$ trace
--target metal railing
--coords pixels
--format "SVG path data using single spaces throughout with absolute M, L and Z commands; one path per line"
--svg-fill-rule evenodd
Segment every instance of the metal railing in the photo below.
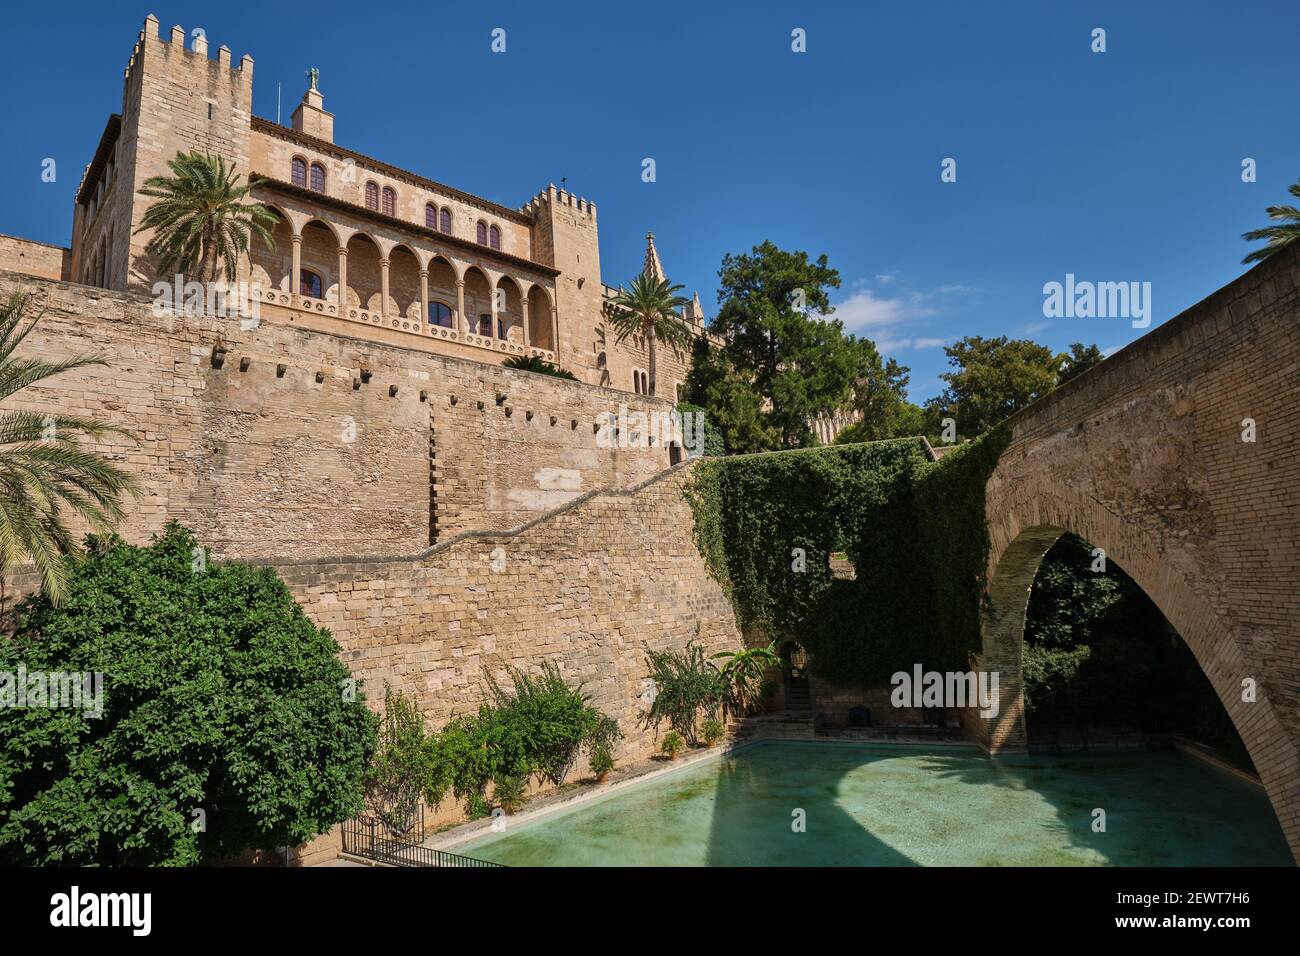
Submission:
M 413 867 L 492 868 L 504 865 L 428 847 L 409 838 L 391 835 L 379 820 L 359 818 L 347 821 L 342 825 L 343 851 L 379 863 L 392 866 Z M 422 838 L 423 832 L 422 818 L 417 832 Z

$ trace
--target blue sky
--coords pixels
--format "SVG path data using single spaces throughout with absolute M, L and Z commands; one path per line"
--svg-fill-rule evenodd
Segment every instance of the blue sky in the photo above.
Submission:
M 1114 350 L 1140 334 L 1126 319 L 1043 318 L 1043 284 L 1073 273 L 1082 280 L 1151 282 L 1156 325 L 1242 273 L 1240 232 L 1258 225 L 1300 173 L 1300 124 L 1294 119 L 1300 6 L 1295 0 L 1128 2 L 608 4 L 322 3 L 60 3 L 57 17 L 30 4 L 6 10 L 10 38 L 0 75 L 11 96 L 0 108 L 8 147 L 0 152 L 0 232 L 61 244 L 67 243 L 73 193 L 108 113 L 119 110 L 122 72 L 145 14 L 192 29 L 255 59 L 254 112 L 274 120 L 280 81 L 285 123 L 315 65 L 340 144 L 514 207 L 560 177 L 598 204 L 604 281 L 617 285 L 640 269 L 646 229 L 654 230 L 670 278 L 699 293 L 712 314 L 720 258 L 763 241 L 827 256 L 842 275 L 839 316 L 913 369 L 911 397 L 918 402 L 938 391 L 944 345 L 967 334 L 1027 336 L 1059 349 L 1079 340 Z M 957 182 L 941 183 L 940 164 L 948 156 L 957 160 Z M 507 53 L 489 51 L 492 28 L 506 29 Z M 1106 29 L 1107 52 L 1091 53 L 1091 30 Z M 791 30 L 806 29 L 807 53 L 791 52 Z M 58 181 L 41 182 L 41 161 L 57 159 Z M 655 158 L 657 182 L 641 182 L 643 158 Z M 1257 161 L 1257 183 L 1242 183 L 1241 162 Z

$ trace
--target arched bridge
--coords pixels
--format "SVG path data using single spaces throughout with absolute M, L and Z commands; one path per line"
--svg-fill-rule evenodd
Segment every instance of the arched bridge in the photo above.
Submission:
M 1256 766 L 1294 854 L 1300 859 L 1300 428 L 1300 247 L 1273 257 L 1011 419 L 1011 439 L 987 486 L 986 504 L 991 540 L 982 667 L 1000 672 L 1001 708 L 980 730 L 992 752 L 1022 749 L 1026 743 L 1020 687 L 1022 638 L 1029 590 L 1042 555 L 1063 532 L 1074 532 L 1103 551 L 1140 585 L 1183 637 L 1220 696 Z

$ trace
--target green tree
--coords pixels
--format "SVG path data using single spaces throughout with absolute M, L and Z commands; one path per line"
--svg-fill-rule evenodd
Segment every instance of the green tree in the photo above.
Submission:
M 689 404 L 704 409 L 709 427 L 721 434 L 727 454 L 744 454 L 777 448 L 779 434 L 766 420 L 762 397 L 754 386 L 752 374 L 746 374 L 734 367 L 724 350 L 712 346 L 705 337 L 697 338 L 693 349 L 692 364 L 685 386 Z
M 1057 386 L 1062 385 L 1092 367 L 1103 361 L 1105 357 L 1095 344 L 1086 346 L 1081 343 L 1072 343 L 1068 354 L 1062 356 L 1057 379 Z
M 711 329 L 724 337 L 728 367 L 736 372 L 757 395 L 767 428 L 776 433 L 775 447 L 799 447 L 813 443 L 809 419 L 841 408 L 850 396 L 850 387 L 859 370 L 862 355 L 837 320 L 820 318 L 831 314 L 828 289 L 840 287 L 839 272 L 829 267 L 825 254 L 810 262 L 807 252 L 787 252 L 767 240 L 747 254 L 725 256 L 719 272 L 721 307 Z
M 121 497 L 135 488 L 125 472 L 77 444 L 77 437 L 96 439 L 117 430 L 87 418 L 13 410 L 0 411 L 0 575 L 22 561 L 30 560 L 40 575 L 45 594 L 54 605 L 63 601 L 67 587 L 66 556 L 77 553 L 77 543 L 65 519 L 65 507 L 99 533 L 107 532 L 122 516 Z M 24 326 L 25 296 L 17 292 L 0 307 L 0 401 L 8 400 L 25 388 L 67 371 L 105 363 L 99 357 L 79 356 L 48 362 L 33 358 L 18 358 L 14 353 L 40 321 L 39 314 Z
M 689 346 L 693 337 L 688 327 L 678 315 L 678 310 L 687 304 L 687 299 L 677 294 L 684 286 L 671 284 L 666 280 L 659 281 L 643 272 L 637 275 L 626 288 L 620 288 L 618 295 L 613 299 L 609 319 L 610 326 L 614 329 L 618 344 L 633 335 L 643 336 L 646 340 L 649 362 L 649 395 L 657 395 L 657 344 L 661 341 L 667 345 L 683 348 Z
M 1281 251 L 1300 238 L 1300 209 L 1293 205 L 1277 205 L 1266 208 L 1267 215 L 1278 224 L 1249 231 L 1243 234 L 1243 239 L 1250 242 L 1267 240 L 1267 245 L 1252 251 L 1243 258 L 1242 263 L 1249 263 L 1263 260 Z M 1289 187 L 1288 193 L 1300 200 L 1300 179 Z
M 226 281 L 235 280 L 239 255 L 248 253 L 253 233 L 273 248 L 274 240 L 271 231 L 278 217 L 262 203 L 246 202 L 253 183 L 241 182 L 234 166 L 227 167 L 224 157 L 196 152 L 180 153 L 167 163 L 173 175 L 149 177 L 139 193 L 156 200 L 148 207 L 135 233 L 154 230 L 145 251 L 158 259 L 158 274 L 195 274 L 204 281 L 215 281 L 223 266 Z
M 983 433 L 1052 390 L 1056 385 L 1062 359 L 1046 347 L 1028 340 L 1011 340 L 1006 337 L 989 338 L 969 336 L 944 349 L 954 370 L 939 376 L 947 383 L 943 393 L 927 402 L 926 409 L 937 417 L 953 417 L 962 438 L 972 438 Z
M 852 387 L 851 408 L 862 417 L 852 427 L 855 436 L 850 440 L 857 442 L 919 435 L 919 409 L 907 401 L 907 389 L 910 370 L 892 358 L 884 362 L 873 342 L 866 339 L 851 339 L 852 347 L 858 350 L 860 357 L 858 368 Z M 836 435 L 836 443 L 842 443 Z
M 272 568 L 212 563 L 191 532 L 173 522 L 146 548 L 114 540 L 95 539 L 87 555 L 70 562 L 70 585 L 65 603 L 58 607 L 42 596 L 20 605 L 18 628 L 10 640 L 0 641 L 0 672 L 103 674 L 98 716 L 94 707 L 0 707 L 0 863 L 30 865 L 189 865 L 242 852 L 303 843 L 363 810 L 365 769 L 376 742 L 376 722 L 340 660 L 337 641 L 310 621 Z

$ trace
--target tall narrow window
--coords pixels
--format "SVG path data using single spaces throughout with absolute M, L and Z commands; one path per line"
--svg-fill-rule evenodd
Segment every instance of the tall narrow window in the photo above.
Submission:
M 320 193 L 325 193 L 325 168 L 319 163 L 313 163 L 311 166 L 311 190 Z
M 495 225 L 492 225 L 489 230 L 489 244 L 492 249 L 498 250 L 501 248 L 500 243 L 501 236 L 499 228 Z
M 306 163 L 303 159 L 295 157 L 291 163 L 291 180 L 293 185 L 306 188 L 306 174 L 307 168 Z
M 449 209 L 444 207 L 440 212 L 439 223 L 439 227 L 442 232 L 448 234 L 452 233 L 451 213 Z
M 435 230 L 438 228 L 437 223 L 437 208 L 431 203 L 427 203 L 425 207 L 425 224 L 427 228 Z
M 382 212 L 386 215 L 391 216 L 395 216 L 396 196 L 395 191 L 390 187 L 384 187 L 382 194 Z
M 476 228 L 476 240 L 479 244 L 486 245 L 488 241 L 487 236 L 487 227 L 485 222 L 479 221 Z
M 365 189 L 365 206 L 369 209 L 378 211 L 379 205 L 379 187 L 373 182 L 367 182 Z

